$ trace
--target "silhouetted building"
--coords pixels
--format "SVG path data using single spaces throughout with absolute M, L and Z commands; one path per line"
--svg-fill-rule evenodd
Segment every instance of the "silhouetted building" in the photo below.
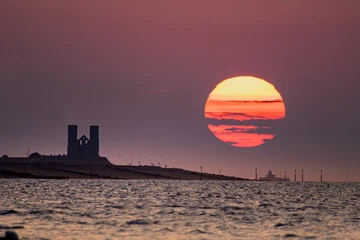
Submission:
M 99 127 L 97 126 L 90 126 L 90 139 L 88 138 L 84 135 L 78 139 L 77 137 L 78 135 L 78 129 L 76 125 L 69 125 L 68 128 L 68 141 L 67 156 L 70 160 L 71 159 L 90 160 L 91 158 L 95 158 L 99 157 Z
M 106 157 L 101 157 L 99 154 L 99 126 L 90 126 L 90 139 L 84 135 L 78 139 L 78 127 L 75 125 L 68 125 L 68 139 L 67 154 L 57 154 L 43 155 L 39 153 L 34 153 L 30 154 L 28 149 L 27 157 L 9 157 L 6 155 L 0 157 L 0 162 L 21 163 L 55 163 L 78 164 L 88 164 L 90 163 L 96 165 L 111 165 L 111 164 Z
M 286 178 L 276 177 L 275 173 L 274 175 L 271 170 L 269 170 L 267 175 L 264 177 L 260 177 L 259 180 L 262 181 L 289 181 L 289 178 L 288 178 L 284 179 Z

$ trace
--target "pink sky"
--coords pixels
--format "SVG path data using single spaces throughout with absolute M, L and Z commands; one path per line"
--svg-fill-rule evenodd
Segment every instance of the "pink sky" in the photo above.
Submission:
M 271 168 L 278 176 L 281 169 L 306 169 L 306 179 L 318 181 L 320 169 L 324 170 L 325 179 L 345 181 L 346 165 L 350 165 L 349 180 L 360 180 L 358 142 L 360 116 L 357 105 L 358 97 L 360 46 L 359 22 L 360 16 L 360 1 L 321 0 L 317 1 L 246 1 L 233 0 L 215 1 L 202 0 L 169 1 L 165 0 L 153 1 L 112 0 L 106 1 L 40 0 L 28 1 L 2 0 L 0 10 L 0 112 L 0 154 L 25 155 L 27 148 L 46 154 L 66 153 L 67 124 L 79 124 L 79 134 L 87 134 L 88 125 L 100 124 L 101 155 L 110 156 L 124 152 L 144 155 L 152 152 L 165 153 L 159 160 L 169 165 L 197 170 L 202 165 L 206 171 L 218 173 L 220 167 L 225 174 L 252 178 L 256 166 L 263 176 Z M 224 79 L 241 75 L 258 76 L 271 82 L 281 94 L 286 105 L 286 117 L 280 125 L 267 125 L 270 129 L 261 129 L 262 134 L 277 134 L 272 140 L 257 148 L 235 148 L 216 139 L 208 128 L 208 124 L 216 125 L 219 115 L 209 122 L 204 116 L 205 103 L 210 92 Z M 279 112 L 265 110 L 272 105 L 256 104 L 263 107 L 251 107 L 247 113 L 252 116 L 265 116 L 270 119 L 282 117 Z M 216 112 L 224 119 L 247 120 L 243 117 L 232 117 L 234 103 L 224 103 L 225 111 Z M 124 164 L 130 159 L 113 157 L 111 162 Z

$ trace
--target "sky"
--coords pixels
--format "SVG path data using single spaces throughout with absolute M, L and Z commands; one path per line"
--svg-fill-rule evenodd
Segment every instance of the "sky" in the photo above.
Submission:
M 100 153 L 116 164 L 129 164 L 131 155 L 147 157 L 142 164 L 159 163 L 198 171 L 202 165 L 204 171 L 254 179 L 254 169 L 258 168 L 259 176 L 264 176 L 270 169 L 279 176 L 286 170 L 291 179 L 295 169 L 305 169 L 305 180 L 319 181 L 323 169 L 324 180 L 337 181 L 360 181 L 359 120 L 358 94 L 360 47 L 360 1 L 319 0 L 289 1 L 224 0 L 172 1 L 163 0 L 115 1 L 33 0 L 1 0 L 0 8 L 0 155 L 25 156 L 28 147 L 43 154 L 66 153 L 67 124 L 79 124 L 79 135 L 88 134 L 90 124 L 100 125 Z M 286 117 L 274 130 L 276 137 L 265 144 L 254 148 L 237 148 L 218 140 L 208 129 L 204 109 L 209 94 L 222 80 L 236 76 L 254 76 L 267 80 L 281 93 L 286 109 Z

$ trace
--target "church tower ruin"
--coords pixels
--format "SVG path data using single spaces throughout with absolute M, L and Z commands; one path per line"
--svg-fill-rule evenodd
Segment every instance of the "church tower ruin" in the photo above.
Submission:
M 67 157 L 68 159 L 77 160 L 90 160 L 90 159 L 95 157 L 99 157 L 99 126 L 90 126 L 90 139 L 89 139 L 84 135 L 78 139 L 78 129 L 77 125 L 69 125 L 68 128 L 68 138 Z

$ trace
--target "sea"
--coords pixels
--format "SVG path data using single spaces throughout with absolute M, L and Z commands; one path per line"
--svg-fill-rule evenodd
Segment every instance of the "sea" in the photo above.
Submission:
M 0 237 L 3 237 L 6 231 L 15 231 L 21 239 L 189 239 L 360 239 L 360 183 L 280 182 L 225 181 L 141 180 L 54 180 L 0 179 Z

